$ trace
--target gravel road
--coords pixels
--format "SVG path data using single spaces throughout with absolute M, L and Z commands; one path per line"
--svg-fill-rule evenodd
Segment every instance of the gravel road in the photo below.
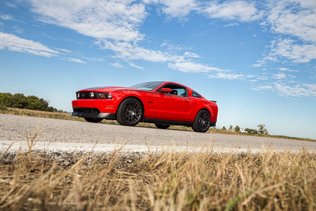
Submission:
M 260 151 L 268 148 L 279 151 L 287 150 L 290 151 L 297 151 L 303 148 L 312 151 L 316 151 L 316 142 L 312 142 L 274 138 L 269 138 L 248 136 L 219 134 L 204 134 L 187 131 L 165 130 L 152 128 L 130 127 L 115 125 L 102 124 L 65 120 L 10 115 L 0 114 L 0 149 L 4 150 L 12 143 L 11 149 L 27 148 L 27 138 L 37 134 L 36 138 L 37 142 L 34 149 L 41 149 L 43 148 L 51 150 L 64 150 L 69 151 L 74 150 L 85 151 L 89 150 L 100 151 L 106 151 L 116 149 L 123 146 L 123 149 L 129 151 L 140 151 L 166 149 L 174 149 L 180 151 L 194 151 L 208 148 L 212 148 L 212 150 L 221 152 L 232 151 L 240 152 L 249 150 L 254 151 Z

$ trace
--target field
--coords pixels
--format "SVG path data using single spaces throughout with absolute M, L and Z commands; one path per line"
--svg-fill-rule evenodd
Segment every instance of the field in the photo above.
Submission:
M 5 108 L 1 109 L 0 107 L 0 113 L 6 114 L 17 115 L 48 118 L 59 119 L 78 121 L 86 121 L 82 118 L 80 118 L 72 116 L 68 113 L 56 112 L 52 112 L 40 111 L 25 109 L 9 108 Z M 237 132 L 215 128 L 210 128 L 209 133 L 217 133 L 224 134 L 239 135 L 258 136 L 265 137 L 282 138 L 291 140 L 291 139 L 316 142 L 316 140 L 307 138 L 293 137 L 286 136 L 280 135 L 273 135 L 267 134 L 269 135 L 259 134 L 252 134 Z M 179 126 L 171 126 L 170 128 L 171 130 L 192 131 L 191 127 Z M 155 124 L 141 122 L 136 126 L 140 127 L 155 128 Z M 102 123 L 107 124 L 118 124 L 117 121 L 113 120 L 103 120 Z
M 270 151 L 260 153 L 228 154 L 219 154 L 209 151 L 194 154 L 165 152 L 140 154 L 122 154 L 118 151 L 108 154 L 34 152 L 30 150 L 29 152 L 18 152 L 14 153 L 2 152 L 0 160 L 0 210 L 92 210 L 96 209 L 119 210 L 282 210 L 316 210 L 316 155 L 303 151 L 299 153 L 277 153 Z

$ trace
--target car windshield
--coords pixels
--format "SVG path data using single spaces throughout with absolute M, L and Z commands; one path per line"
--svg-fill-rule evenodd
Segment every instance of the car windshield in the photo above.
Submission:
M 135 88 L 138 89 L 151 91 L 158 87 L 162 82 L 163 81 L 154 81 L 152 82 L 146 82 L 138 84 L 131 86 L 131 88 Z

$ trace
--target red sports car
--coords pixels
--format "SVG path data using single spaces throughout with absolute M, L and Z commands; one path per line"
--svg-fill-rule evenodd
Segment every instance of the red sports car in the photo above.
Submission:
M 163 129 L 167 129 L 171 124 L 191 126 L 195 132 L 206 132 L 210 126 L 215 126 L 217 120 L 218 108 L 216 102 L 207 100 L 198 93 L 190 88 L 180 84 L 172 82 L 155 81 L 153 82 L 147 82 L 128 87 L 123 87 L 111 86 L 105 87 L 84 89 L 77 92 L 76 95 L 77 99 L 72 101 L 73 111 L 73 116 L 83 117 L 87 122 L 99 122 L 103 119 L 116 119 L 122 125 L 133 126 L 137 125 L 140 121 L 155 123 L 156 127 Z

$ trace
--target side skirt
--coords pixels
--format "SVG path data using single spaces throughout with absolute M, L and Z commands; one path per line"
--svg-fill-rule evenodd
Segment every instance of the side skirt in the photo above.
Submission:
M 192 122 L 188 122 L 174 121 L 166 120 L 152 119 L 144 118 L 143 122 L 155 123 L 160 124 L 178 125 L 181 125 L 191 127 L 193 123 Z
M 144 118 L 143 122 L 153 123 L 162 124 L 177 125 L 181 125 L 191 127 L 193 123 L 194 122 L 188 122 L 174 121 L 166 120 L 152 119 Z M 216 126 L 216 122 L 210 122 L 210 127 L 214 127 Z

